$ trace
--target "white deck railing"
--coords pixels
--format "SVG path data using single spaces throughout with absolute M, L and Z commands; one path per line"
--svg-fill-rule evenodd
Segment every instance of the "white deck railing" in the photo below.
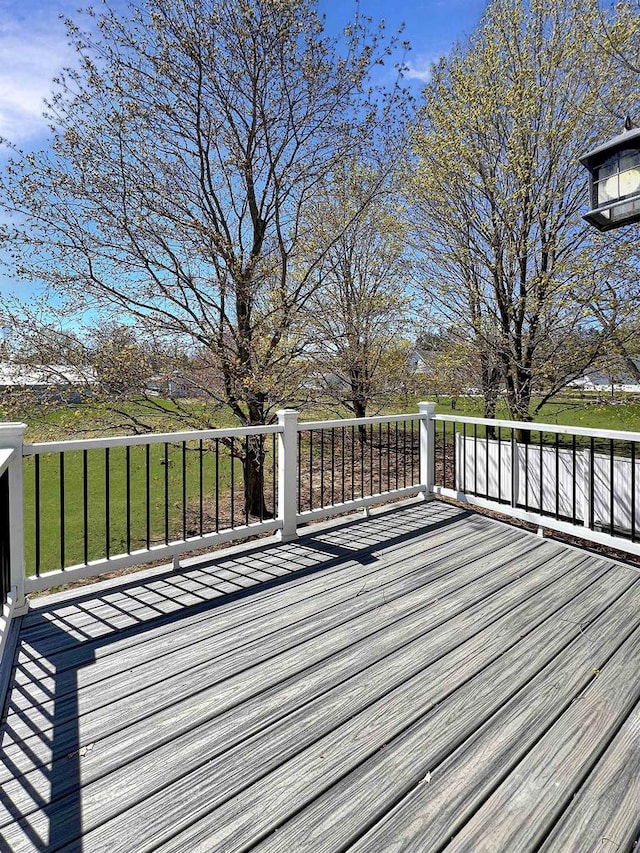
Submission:
M 616 549 L 640 555 L 640 433 L 454 416 L 436 415 L 437 435 L 433 467 L 438 471 L 433 494 L 450 497 L 472 505 L 494 509 L 506 515 L 566 533 Z
M 286 541 L 296 536 L 300 524 L 410 495 L 445 496 L 640 555 L 640 457 L 638 433 L 436 415 L 433 403 L 420 403 L 418 413 L 300 423 L 296 411 L 282 410 L 275 425 L 23 444 L 24 424 L 0 424 L 0 480 L 4 476 L 9 498 L 4 520 L 11 555 L 3 583 L 2 637 L 10 617 L 25 611 L 27 593 L 138 564 L 165 559 L 235 540 L 273 532 Z

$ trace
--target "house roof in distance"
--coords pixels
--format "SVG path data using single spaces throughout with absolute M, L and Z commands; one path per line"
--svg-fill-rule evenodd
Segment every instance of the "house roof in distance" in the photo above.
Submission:
M 9 362 L 0 362 L 0 387 L 59 387 L 67 385 L 73 385 L 95 383 L 96 379 L 92 369 L 88 367 L 80 369 L 61 364 L 35 365 L 28 365 Z

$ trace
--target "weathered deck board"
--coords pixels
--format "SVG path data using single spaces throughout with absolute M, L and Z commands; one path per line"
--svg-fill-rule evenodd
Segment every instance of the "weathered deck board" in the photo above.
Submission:
M 344 777 L 348 771 L 374 755 L 377 769 L 364 788 L 347 794 L 348 808 L 355 809 L 358 822 L 362 822 L 368 797 L 375 797 L 384 780 L 396 776 L 399 760 L 391 740 L 403 735 L 401 746 L 407 772 L 427 756 L 431 758 L 420 779 L 437 760 L 438 750 L 448 749 L 467 733 L 482 725 L 500 706 L 513 690 L 526 685 L 532 670 L 525 665 L 532 659 L 535 668 L 553 652 L 544 631 L 536 644 L 527 643 L 525 649 L 515 647 L 495 664 L 476 675 L 475 667 L 462 652 L 456 661 L 445 660 L 434 670 L 428 669 L 405 690 L 395 692 L 327 736 L 225 804 L 185 830 L 167 845 L 166 850 L 193 849 L 207 837 L 217 848 L 228 852 L 243 849 L 248 837 L 256 835 L 256 823 L 259 819 L 264 831 L 279 828 L 286 819 Z M 336 800 L 332 792 L 323 805 L 324 815 L 345 841 L 344 813 L 336 811 Z M 312 850 L 320 849 L 313 822 L 305 822 L 298 846 L 294 844 L 287 849 L 303 849 L 304 838 L 313 838 Z M 386 845 L 377 844 L 369 849 L 388 850 Z M 432 716 L 428 723 L 424 718 L 430 711 Z M 429 844 L 414 849 L 429 850 Z M 328 849 L 336 849 L 335 838 Z
M 92 662 L 120 655 L 126 650 L 128 663 L 135 664 L 135 652 L 144 660 L 159 654 L 176 651 L 194 641 L 229 632 L 235 627 L 246 625 L 269 615 L 293 613 L 291 605 L 307 599 L 313 605 L 312 599 L 328 594 L 338 600 L 342 594 L 348 597 L 347 585 L 360 583 L 360 588 L 369 589 L 372 579 L 376 587 L 395 578 L 429 567 L 430 571 L 438 569 L 442 560 L 452 561 L 451 543 L 454 539 L 462 553 L 481 553 L 481 543 L 488 540 L 486 533 L 461 535 L 453 531 L 434 532 L 432 543 L 418 542 L 405 548 L 401 566 L 384 556 L 371 560 L 368 566 L 346 560 L 326 568 L 303 583 L 289 586 L 263 596 L 256 594 L 239 602 L 214 604 L 196 618 L 172 619 L 170 624 L 157 626 L 140 638 L 137 632 L 129 632 L 115 644 L 106 646 L 100 641 L 87 642 L 69 649 L 47 650 L 46 668 L 57 673 L 64 669 L 76 667 L 86 662 L 90 653 Z M 16 683 L 28 684 L 31 671 L 42 676 L 42 644 L 34 646 L 31 640 L 23 638 L 16 676 Z M 502 539 L 490 539 L 498 545 L 518 541 L 515 535 L 506 533 Z M 215 620 L 210 619 L 212 606 L 218 607 Z M 415 566 L 407 565 L 412 557 L 416 558 Z M 97 665 L 91 669 L 101 672 L 101 665 Z M 338 579 L 332 576 L 339 571 Z
M 345 582 L 351 578 L 366 577 L 375 573 L 380 563 L 387 565 L 392 561 L 393 549 L 368 552 L 343 548 L 320 541 L 307 546 L 297 546 L 296 551 L 304 550 L 308 559 L 303 566 L 291 557 L 291 545 L 283 545 L 282 564 L 290 567 L 289 576 L 261 585 L 255 585 L 255 589 L 231 592 L 226 595 L 214 594 L 219 600 L 196 607 L 181 608 L 183 619 L 177 620 L 174 614 L 157 616 L 147 625 L 143 621 L 118 631 L 112 642 L 105 642 L 104 637 L 73 637 L 74 626 L 69 627 L 60 619 L 49 621 L 41 617 L 41 632 L 36 641 L 31 633 L 23 635 L 18 665 L 27 671 L 38 662 L 53 672 L 64 666 L 82 664 L 91 650 L 93 660 L 139 646 L 141 642 L 169 642 L 179 647 L 181 635 L 185 629 L 204 622 L 203 630 L 215 633 L 216 627 L 211 626 L 211 607 L 218 607 L 216 615 L 222 625 L 233 624 L 234 615 L 240 619 L 250 619 L 253 611 L 256 617 L 288 605 L 302 598 L 309 598 L 331 585 Z M 450 543 L 458 539 L 462 548 L 484 531 L 459 526 L 459 522 L 443 520 L 438 523 L 445 526 L 431 525 L 417 543 L 403 541 L 409 557 L 413 549 L 429 551 L 435 560 L 438 553 L 450 556 Z M 401 574 L 405 569 L 396 563 L 396 570 Z M 308 562 L 314 555 L 316 564 Z M 97 619 L 98 627 L 103 620 Z M 82 615 L 89 616 L 89 610 Z
M 611 850 L 633 850 L 640 836 L 640 704 L 639 702 L 622 726 L 604 755 L 568 805 L 563 815 L 539 849 L 545 853 L 579 849 L 583 853 L 606 850 L 608 844 Z
M 459 850 L 524 849 L 545 842 L 547 850 L 588 849 L 601 831 L 627 840 L 637 834 L 636 788 L 612 783 L 624 762 L 637 770 L 638 683 L 629 677 L 640 656 L 640 577 L 633 570 L 496 523 L 444 503 L 411 505 L 326 529 L 293 543 L 248 547 L 198 565 L 140 580 L 128 579 L 46 601 L 25 619 L 20 655 L 1 743 L 0 849 L 90 851 L 202 850 L 337 851 L 349 846 L 363 851 L 440 849 L 452 835 Z M 530 788 L 537 793 L 521 815 L 505 806 Z M 563 784 L 547 792 L 544 775 L 554 772 Z M 588 814 L 592 802 L 598 803 L 598 821 Z
M 516 559 L 517 554 L 532 549 L 512 540 L 499 540 L 489 556 L 478 553 L 467 554 L 468 565 L 456 571 L 456 557 L 440 558 L 426 577 L 421 570 L 426 568 L 424 557 L 421 553 L 406 560 L 407 574 L 399 577 L 396 569 L 391 567 L 391 578 L 381 569 L 381 585 L 365 591 L 361 579 L 298 602 L 295 609 L 282 609 L 265 619 L 235 628 L 229 635 L 216 636 L 209 642 L 189 643 L 175 653 L 167 650 L 160 660 L 149 650 L 151 657 L 134 669 L 121 667 L 105 682 L 100 682 L 83 689 L 60 690 L 40 701 L 22 693 L 8 707 L 7 729 L 18 737 L 24 737 L 26 728 L 36 725 L 42 731 L 49 730 L 55 706 L 56 723 L 60 725 L 68 715 L 75 716 L 99 707 L 109 706 L 122 696 L 140 693 L 140 683 L 157 685 L 164 702 L 175 702 L 185 691 L 192 692 L 194 679 L 208 678 L 214 660 L 218 681 L 246 668 L 264 657 L 270 657 L 325 633 L 328 629 L 377 609 L 386 602 L 392 602 L 424 587 L 426 591 L 405 603 L 412 607 L 420 603 L 425 595 L 438 598 L 465 583 L 473 583 L 475 594 L 481 594 L 496 581 L 482 573 L 510 561 L 509 555 L 500 556 L 505 548 Z M 180 680 L 169 687 L 169 680 L 175 675 Z M 25 705 L 28 709 L 28 725 L 25 719 Z
M 168 731 L 164 720 L 171 721 L 170 735 L 175 738 L 183 726 L 191 726 L 198 713 L 220 713 L 240 701 L 258 695 L 273 683 L 295 677 L 303 660 L 303 670 L 339 655 L 336 677 L 346 677 L 350 665 L 356 673 L 364 660 L 362 655 L 381 650 L 383 654 L 425 633 L 425 620 L 429 620 L 431 630 L 447 619 L 456 619 L 461 629 L 477 628 L 481 619 L 492 619 L 503 605 L 498 593 L 502 588 L 507 596 L 511 596 L 508 586 L 515 578 L 493 574 L 495 592 L 485 601 L 486 586 L 479 588 L 469 585 L 463 590 L 456 589 L 452 593 L 432 588 L 430 597 L 425 597 L 430 587 L 419 589 L 376 608 L 324 633 L 320 644 L 314 638 L 279 655 L 277 661 L 266 660 L 253 666 L 250 679 L 242 672 L 227 679 L 223 685 L 211 683 L 194 696 L 192 683 L 183 701 L 174 694 L 168 707 L 149 686 L 138 690 L 149 697 L 149 702 L 141 702 L 138 695 L 135 714 L 126 698 L 116 700 L 102 712 L 95 708 L 79 720 L 80 742 L 89 742 L 98 737 L 104 739 L 113 719 L 120 722 L 114 733 L 115 746 L 124 739 L 133 738 L 131 749 L 139 748 L 149 738 L 144 736 L 145 726 L 152 732 L 152 727 L 147 722 L 154 706 L 159 709 L 151 722 L 163 732 Z M 7 748 L 15 773 L 17 768 L 32 769 L 35 755 L 41 756 L 41 762 L 51 761 L 56 755 L 34 735 L 29 741 L 30 753 L 25 764 L 21 747 Z M 536 573 L 530 580 L 535 589 L 561 577 L 579 557 L 567 559 L 567 567 L 560 563 L 544 572 Z M 56 730 L 56 751 L 64 753 L 73 747 L 77 732 L 72 726 L 65 731 Z M 525 580 L 521 591 L 524 595 L 531 585 Z M 437 603 L 433 601 L 434 593 L 439 594 Z M 124 724 L 127 728 L 123 735 L 120 729 Z M 467 625 L 470 616 L 474 616 L 471 625 Z M 104 761 L 104 748 L 99 753 Z
M 83 766 L 84 803 L 83 812 L 87 825 L 91 824 L 92 803 L 96 801 L 98 818 L 104 819 L 107 813 L 102 805 L 105 785 L 118 791 L 109 798 L 108 810 L 118 811 L 118 800 L 126 802 L 133 792 L 151 794 L 184 775 L 191 769 L 197 769 L 252 733 L 269 726 L 269 711 L 277 720 L 287 715 L 287 703 L 294 706 L 289 712 L 315 695 L 315 704 L 321 706 L 336 692 L 346 715 L 353 714 L 357 708 L 385 694 L 397 683 L 404 681 L 424 667 L 424 663 L 448 653 L 452 647 L 486 627 L 490 627 L 474 642 L 487 658 L 499 656 L 504 648 L 504 624 L 494 625 L 496 619 L 515 603 L 513 594 L 507 587 L 474 608 L 473 621 L 469 622 L 469 611 L 451 619 L 447 631 L 434 631 L 442 618 L 433 607 L 418 614 L 423 625 L 406 620 L 383 633 L 378 644 L 368 643 L 365 649 L 348 647 L 337 662 L 329 657 L 319 671 L 313 672 L 308 685 L 302 678 L 296 686 L 298 691 L 307 688 L 295 704 L 291 702 L 292 686 L 277 691 L 269 706 L 260 692 L 253 707 L 248 703 L 219 716 L 220 698 L 212 688 L 197 696 L 199 703 L 181 711 L 182 727 L 189 726 L 180 736 L 180 717 L 165 714 L 165 726 L 161 715 L 145 719 L 146 731 L 137 733 L 131 726 L 123 737 L 120 731 L 110 739 L 101 739 L 99 750 L 92 751 Z M 519 600 L 546 584 L 554 589 L 543 590 L 534 608 L 520 608 L 520 630 L 524 630 L 531 620 L 545 618 L 554 602 L 571 596 L 603 571 L 576 575 L 568 570 L 582 558 L 573 554 L 556 572 L 531 572 L 518 588 Z M 25 780 L 17 780 L 5 789 L 15 808 L 27 813 L 30 804 L 35 809 L 34 793 L 46 793 L 47 774 L 29 775 L 29 798 L 21 790 Z M 123 771 L 90 789 L 90 782 L 117 768 L 124 750 L 130 762 Z M 268 680 L 264 683 L 257 671 L 251 680 L 255 687 L 266 692 L 276 673 L 263 667 Z M 298 716 L 309 717 L 315 727 L 312 701 Z M 367 669 L 367 690 L 362 690 L 358 676 Z M 154 765 L 163 767 L 162 775 L 156 778 L 149 772 Z M 166 743 L 158 732 L 167 731 L 168 724 L 173 737 Z M 295 719 L 288 716 L 281 725 L 295 728 Z M 307 656 L 302 649 L 298 668 L 308 663 Z M 58 792 L 72 789 L 72 780 L 68 779 Z M 424 619 L 431 619 L 431 630 L 425 633 Z M 204 717 L 203 725 L 197 729 L 198 717 Z M 137 754 L 143 759 L 134 763 Z M 557 579 L 562 571 L 569 573 Z M 334 719 L 329 728 L 338 724 Z

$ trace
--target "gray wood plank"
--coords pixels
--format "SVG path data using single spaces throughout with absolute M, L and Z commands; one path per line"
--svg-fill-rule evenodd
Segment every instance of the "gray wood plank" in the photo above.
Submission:
M 278 725 L 274 731 L 243 743 L 238 749 L 186 776 L 99 829 L 83 837 L 83 849 L 90 851 L 106 841 L 114 849 L 131 849 L 119 839 L 126 839 L 135 827 L 137 850 L 145 850 L 162 841 L 163 837 L 181 826 L 194 825 L 168 844 L 168 849 L 191 850 L 206 837 L 212 849 L 234 850 L 250 843 L 274 821 L 295 810 L 322 791 L 332 778 L 339 779 L 347 768 L 373 754 L 437 704 L 443 702 L 453 689 L 474 676 L 483 665 L 484 644 L 480 643 L 474 654 L 462 647 L 426 667 L 420 673 L 333 730 L 336 702 L 349 709 L 367 689 L 368 680 L 356 680 L 352 692 L 339 691 L 332 701 L 322 701 L 309 718 L 299 714 L 297 724 Z M 487 681 L 487 691 L 491 697 L 504 660 L 502 655 L 495 665 L 483 670 L 478 677 Z M 540 642 L 528 655 L 539 665 L 539 659 L 553 653 L 546 630 Z M 579 634 L 579 628 L 571 620 L 563 626 L 564 639 Z M 602 607 L 602 597 L 608 594 L 607 588 L 598 588 L 591 606 Z M 527 679 L 527 673 L 519 671 L 507 681 Z M 526 649 L 511 652 L 515 660 L 521 660 Z M 329 732 L 318 739 L 324 723 Z M 240 792 L 224 804 L 234 789 Z M 518 633 L 515 648 L 522 644 Z M 194 802 L 194 790 L 199 793 Z
M 84 597 L 81 588 L 74 603 L 66 602 L 46 608 L 38 607 L 27 614 L 23 632 L 25 639 L 42 639 L 54 628 L 79 629 L 106 616 L 113 616 L 115 608 L 124 608 L 124 615 L 132 615 L 149 603 L 155 605 L 164 600 L 169 606 L 174 598 L 190 590 L 205 595 L 211 586 L 214 595 L 221 585 L 220 594 L 232 593 L 237 587 L 253 585 L 247 575 L 252 571 L 265 573 L 265 578 L 302 569 L 311 563 L 330 562 L 336 558 L 336 549 L 343 548 L 345 558 L 357 555 L 359 551 L 375 551 L 383 555 L 403 547 L 405 536 L 419 537 L 426 540 L 444 524 L 448 527 L 463 525 L 477 532 L 487 528 L 458 510 L 451 512 L 434 511 L 431 504 L 424 504 L 411 512 L 411 522 L 407 525 L 407 514 L 403 513 L 397 523 L 389 529 L 392 520 L 382 517 L 372 529 L 373 520 L 348 526 L 348 531 L 340 528 L 256 551 L 249 549 L 230 558 L 217 559 L 208 569 L 199 567 L 170 572 L 139 584 L 133 579 L 123 580 L 122 589 L 110 589 Z M 335 545 L 334 550 L 322 551 L 322 545 Z M 151 608 L 150 617 L 157 615 Z
M 438 756 L 423 767 L 423 778 L 430 771 L 430 782 L 421 784 L 417 778 L 403 800 L 352 848 L 355 853 L 384 849 L 391 851 L 423 851 L 441 843 L 463 829 L 468 820 L 473 823 L 474 815 L 494 789 L 517 765 L 549 727 L 575 702 L 579 705 L 582 700 L 577 699 L 594 678 L 593 668 L 606 667 L 610 655 L 617 655 L 620 662 L 620 642 L 627 638 L 621 658 L 630 653 L 636 661 L 640 650 L 640 636 L 633 613 L 640 600 L 640 587 L 637 583 L 595 623 L 582 633 L 578 641 L 567 648 L 518 695 L 509 700 L 484 726 L 447 756 Z M 455 844 L 456 849 L 488 849 L 483 846 L 487 842 L 493 849 L 524 849 L 526 847 L 503 845 L 491 826 L 489 836 L 474 836 L 481 846 Z M 518 799 L 513 802 L 521 806 L 514 821 L 524 821 L 530 804 L 526 798 L 522 802 Z M 572 793 L 550 779 L 549 785 L 567 797 Z
M 527 739 L 534 742 L 547 718 L 584 688 L 592 675 L 593 661 L 602 661 L 618 646 L 621 632 L 629 632 L 629 621 L 639 622 L 635 609 L 640 601 L 640 583 L 628 588 L 621 575 L 616 577 L 617 594 L 623 593 L 616 606 L 613 620 L 608 620 L 609 589 L 606 579 L 533 632 L 496 663 L 465 684 L 409 730 L 331 786 L 331 779 L 323 779 L 324 793 L 271 836 L 258 849 L 267 851 L 309 850 L 325 853 L 353 842 L 354 851 L 421 851 L 438 849 L 465 817 L 474 814 L 485 780 L 490 792 L 491 770 L 498 773 L 505 764 L 505 755 L 497 750 L 501 736 L 516 750 Z M 585 635 L 599 631 L 602 622 L 602 643 L 595 652 Z M 453 778 L 446 777 L 443 767 L 457 757 L 459 774 Z M 302 806 L 297 780 L 290 788 L 289 795 Z M 477 756 L 469 756 L 467 742 L 470 737 L 477 746 Z M 505 706 L 520 724 L 505 719 Z M 600 607 L 597 591 L 606 597 Z M 375 827 L 357 841 L 367 827 Z M 473 768 L 473 778 L 463 776 Z
M 640 702 L 635 707 L 602 758 L 568 805 L 560 819 L 540 848 L 541 853 L 562 853 L 569 850 L 579 850 L 583 853 L 610 851 L 632 851 L 640 833 Z
M 264 668 L 272 679 L 284 678 L 297 671 L 301 654 L 306 665 L 340 648 L 344 648 L 406 615 L 416 614 L 416 624 L 420 627 L 426 616 L 425 606 L 436 610 L 430 622 L 437 624 L 479 602 L 487 595 L 514 582 L 512 561 L 507 560 L 502 571 L 483 580 L 472 564 L 468 565 L 466 578 L 449 576 L 436 584 L 427 585 L 390 602 L 386 597 L 378 598 L 373 609 L 366 612 L 361 595 L 357 597 L 361 609 L 356 614 L 356 619 L 323 634 L 321 645 L 312 635 L 300 649 L 295 643 L 288 649 L 284 647 L 279 650 L 275 670 L 267 655 Z M 83 739 L 97 735 L 103 737 L 111 731 L 121 729 L 159 709 L 171 709 L 184 697 L 200 691 L 206 686 L 190 677 L 180 682 L 161 681 L 158 687 L 138 687 L 133 703 L 125 697 L 119 697 L 110 702 L 93 707 L 94 697 L 89 698 L 87 715 L 80 717 L 80 724 L 70 718 L 67 732 L 78 747 L 78 724 Z M 227 660 L 227 672 L 217 672 L 215 679 L 208 675 L 208 681 L 216 690 L 218 709 L 223 699 L 228 703 L 239 702 L 241 698 L 264 688 L 264 681 L 249 679 L 242 671 L 233 679 L 233 666 L 237 664 L 237 657 L 232 649 Z M 32 758 L 35 751 L 46 755 L 49 746 L 41 731 L 29 738 L 21 738 L 8 724 L 5 728 L 5 754 L 11 761 L 12 770 Z M 66 745 L 63 725 L 59 720 L 56 724 L 55 739 Z M 544 558 L 540 557 L 526 568 L 530 571 L 544 562 Z M 261 661 L 252 654 L 249 658 L 254 666 Z M 522 573 L 525 567 L 521 562 L 517 573 Z M 219 680 L 227 676 L 223 687 Z M 541 549 L 534 549 L 533 555 Z
M 448 848 L 452 853 L 473 850 L 513 849 L 526 852 L 536 850 L 563 811 L 567 801 L 598 761 L 602 752 L 640 699 L 640 627 L 622 645 L 611 658 L 603 663 L 584 691 L 509 774 L 474 816 L 453 839 Z M 627 834 L 633 836 L 638 824 L 640 805 L 638 800 L 632 824 L 626 826 Z
M 291 549 L 282 552 L 281 559 L 286 566 L 304 574 L 285 578 L 286 582 L 252 590 L 250 595 L 230 591 L 227 597 L 219 595 L 221 601 L 215 605 L 219 614 L 237 612 L 244 618 L 248 604 L 254 605 L 257 600 L 264 601 L 266 608 L 295 589 L 303 598 L 313 594 L 312 582 L 325 578 L 325 583 L 350 571 L 363 576 L 375 570 L 375 566 L 365 565 L 357 558 L 361 552 L 355 549 L 355 557 L 351 549 L 336 550 L 332 547 L 326 551 L 327 543 L 316 542 L 313 546 L 297 546 L 296 551 L 304 554 L 304 563 L 289 556 Z M 107 655 L 140 641 L 137 634 L 106 641 L 104 636 L 76 636 L 62 623 L 49 622 L 44 627 L 45 635 L 35 642 L 33 634 L 22 634 L 21 638 L 25 651 L 18 661 L 28 666 L 31 661 L 47 657 L 41 664 L 46 667 L 64 665 L 66 650 L 71 649 L 79 663 L 86 659 L 86 649 L 91 649 L 96 656 Z M 427 541 L 422 535 L 402 543 L 403 558 L 413 548 L 416 554 L 419 550 L 436 555 L 447 552 L 446 543 L 459 540 L 462 546 L 466 543 L 503 534 L 505 529 L 495 526 L 480 530 L 464 521 L 432 531 Z M 147 639 L 177 632 L 176 621 L 172 614 L 161 614 L 158 627 L 143 625 Z M 186 612 L 184 625 L 210 620 L 211 605 L 192 613 Z M 379 563 L 400 566 L 402 561 L 393 560 L 393 549 L 390 554 L 382 553 L 377 558 Z M 118 628 L 118 631 L 138 626 L 137 620 L 134 624 Z M 96 633 L 107 628 L 98 624 L 93 626 Z
M 383 695 L 395 684 L 420 671 L 427 661 L 433 661 L 473 636 L 475 642 L 467 644 L 465 654 L 476 654 L 480 649 L 488 662 L 505 651 L 505 633 L 518 635 L 548 617 L 549 609 L 565 603 L 602 575 L 604 567 L 581 572 L 571 571 L 582 558 L 576 554 L 566 554 L 564 564 L 561 559 L 526 575 L 518 581 L 517 599 L 512 589 L 506 588 L 452 619 L 443 631 L 435 606 L 393 625 L 394 630 L 384 630 L 379 637 L 351 646 L 296 682 L 280 685 L 267 697 L 260 693 L 253 703 L 246 703 L 216 718 L 220 691 L 206 691 L 182 710 L 172 707 L 167 714 L 144 719 L 140 724 L 96 743 L 82 762 L 82 784 L 86 785 L 122 765 L 124 755 L 129 763 L 160 745 L 144 765 L 163 767 L 163 774 L 158 778 L 138 764 L 126 767 L 124 771 L 98 785 L 89 797 L 85 789 L 83 811 L 86 821 L 91 810 L 91 796 L 101 804 L 105 798 L 99 789 L 106 786 L 112 790 L 108 808 L 115 813 L 136 797 L 153 793 L 160 787 L 209 761 L 242 740 L 326 691 L 332 691 L 367 668 L 367 690 L 357 694 L 356 700 L 345 699 L 344 713 L 351 715 L 361 705 Z M 12 819 L 17 811 L 25 815 L 39 806 L 38 797 L 46 797 L 51 777 L 43 767 L 41 772 L 5 784 L 4 791 L 12 806 L 10 815 L 0 809 L 0 825 Z M 77 780 L 69 778 L 56 785 L 58 796 L 77 786 Z M 252 684 L 260 685 L 258 672 L 251 677 Z M 306 650 L 300 649 L 301 659 L 308 663 Z M 226 685 L 223 690 L 236 692 L 235 685 Z M 105 819 L 104 810 L 99 809 L 100 818 Z M 289 718 L 283 725 L 294 725 Z
M 15 739 L 29 736 L 35 726 L 39 732 L 47 732 L 55 722 L 58 727 L 66 719 L 112 703 L 125 695 L 139 694 L 141 685 L 156 685 L 164 703 L 175 701 L 181 689 L 193 689 L 194 680 L 211 677 L 213 671 L 217 679 L 226 678 L 266 657 L 296 646 L 303 640 L 324 633 L 328 628 L 346 621 L 368 609 L 373 610 L 409 592 L 427 586 L 427 593 L 437 597 L 472 582 L 480 594 L 496 580 L 484 577 L 504 565 L 517 554 L 536 553 L 542 546 L 528 540 L 515 545 L 508 540 L 499 548 L 494 547 L 490 555 L 470 557 L 464 570 L 456 570 L 456 557 L 443 558 L 427 575 L 421 571 L 423 557 L 419 554 L 406 561 L 407 574 L 401 577 L 393 567 L 380 570 L 381 583 L 364 592 L 360 581 L 324 591 L 319 599 L 302 599 L 292 610 L 284 609 L 255 622 L 194 645 L 190 643 L 176 652 L 168 651 L 160 658 L 145 648 L 151 656 L 134 669 L 120 667 L 111 677 L 84 688 L 73 680 L 68 687 L 68 702 L 63 691 L 49 690 L 49 697 L 39 703 L 14 691 L 9 706 L 5 731 Z M 168 681 L 175 674 L 183 685 L 169 686 Z M 25 708 L 19 704 L 27 699 Z M 381 582 L 384 575 L 389 582 Z

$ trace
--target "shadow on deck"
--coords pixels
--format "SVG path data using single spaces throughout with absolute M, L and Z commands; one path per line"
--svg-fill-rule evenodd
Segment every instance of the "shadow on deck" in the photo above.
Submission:
M 2 731 L 0 844 L 10 851 L 299 851 L 576 850 L 631 849 L 640 831 L 640 705 L 640 575 L 632 569 L 495 522 L 447 504 L 432 501 L 383 511 L 369 518 L 326 526 L 291 543 L 246 545 L 181 569 L 136 575 L 39 600 L 23 620 Z

